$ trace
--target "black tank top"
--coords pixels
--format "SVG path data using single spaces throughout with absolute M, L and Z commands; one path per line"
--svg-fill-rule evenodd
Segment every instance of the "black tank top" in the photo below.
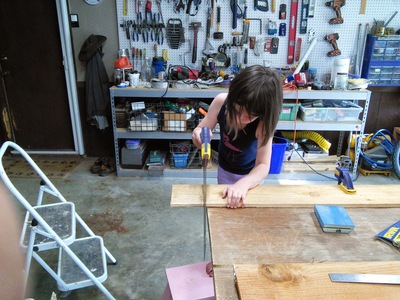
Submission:
M 233 140 L 234 132 L 232 132 L 228 135 L 227 131 L 225 110 L 227 105 L 223 104 L 218 115 L 218 122 L 220 126 L 220 135 L 218 164 L 225 170 L 232 173 L 241 175 L 248 174 L 255 166 L 256 155 L 258 144 L 256 136 L 256 132 L 259 122 L 259 118 L 246 125 L 243 129 L 238 131 L 238 134 L 235 140 Z

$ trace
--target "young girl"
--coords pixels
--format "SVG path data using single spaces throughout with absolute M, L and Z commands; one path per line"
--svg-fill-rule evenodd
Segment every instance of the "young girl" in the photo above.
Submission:
M 220 126 L 220 135 L 218 165 L 218 184 L 229 184 L 223 191 L 222 197 L 227 199 L 227 208 L 244 207 L 248 190 L 255 187 L 262 182 L 269 173 L 272 148 L 272 141 L 282 107 L 283 97 L 281 79 L 275 70 L 258 65 L 254 65 L 243 69 L 232 81 L 228 93 L 218 94 L 211 103 L 207 114 L 201 122 L 194 130 L 192 134 L 192 140 L 197 147 L 201 148 L 201 131 L 204 126 L 212 130 L 218 122 Z

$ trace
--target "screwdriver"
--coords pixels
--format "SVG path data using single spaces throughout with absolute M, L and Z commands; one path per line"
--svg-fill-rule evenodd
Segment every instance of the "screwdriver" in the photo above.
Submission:
M 202 141 L 201 149 L 201 156 L 203 163 L 203 168 L 207 166 L 208 161 L 211 157 L 211 153 L 210 136 L 210 129 L 207 127 L 203 127 L 201 133 L 201 143 Z

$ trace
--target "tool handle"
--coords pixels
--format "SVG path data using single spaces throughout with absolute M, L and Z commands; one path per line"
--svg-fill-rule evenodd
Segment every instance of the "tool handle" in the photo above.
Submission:
M 211 15 L 208 19 L 207 17 L 206 33 L 206 38 L 209 39 L 210 37 L 211 20 Z
M 210 133 L 210 129 L 207 127 L 203 127 L 201 133 L 201 139 L 202 143 L 201 150 L 201 156 L 203 160 L 205 159 L 209 159 L 211 156 L 211 149 L 210 140 L 211 142 Z
M 196 63 L 197 59 L 197 28 L 194 28 L 194 39 L 193 43 L 192 58 L 192 63 Z
M 217 6 L 217 32 L 220 32 L 220 28 L 221 14 L 221 7 L 219 6 Z
M 237 16 L 238 18 L 237 11 L 237 0 L 232 1 L 234 2 L 233 7 L 233 16 L 232 29 L 236 29 L 237 27 Z

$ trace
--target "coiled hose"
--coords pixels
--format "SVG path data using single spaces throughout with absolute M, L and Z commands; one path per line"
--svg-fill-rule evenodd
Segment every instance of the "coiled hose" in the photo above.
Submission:
M 296 138 L 305 139 L 303 138 L 309 139 L 313 141 L 322 149 L 327 153 L 331 146 L 331 143 L 329 142 L 322 136 L 316 132 L 310 131 L 299 131 L 301 132 L 296 132 Z M 290 140 L 294 138 L 294 132 L 282 132 L 283 136 L 288 139 Z

